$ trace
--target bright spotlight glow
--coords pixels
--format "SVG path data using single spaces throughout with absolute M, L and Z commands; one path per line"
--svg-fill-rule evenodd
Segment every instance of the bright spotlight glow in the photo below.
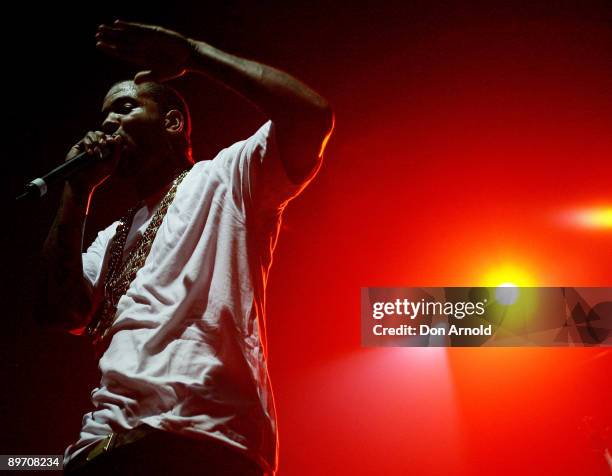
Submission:
M 517 300 L 519 293 L 519 289 L 514 283 L 506 282 L 498 286 L 495 291 L 496 301 L 504 305 L 509 305 L 513 304 Z
M 597 207 L 579 210 L 572 212 L 567 215 L 567 221 L 573 225 L 582 228 L 608 230 L 612 230 L 612 206 L 607 206 L 605 207 Z
M 508 263 L 492 268 L 483 276 L 482 282 L 482 286 L 487 287 L 509 286 L 520 287 L 531 287 L 535 286 L 534 279 L 525 269 L 516 265 L 509 263 Z

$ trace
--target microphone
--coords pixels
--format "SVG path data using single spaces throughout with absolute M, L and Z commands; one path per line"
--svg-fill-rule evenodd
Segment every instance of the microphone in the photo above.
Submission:
M 72 159 L 60 165 L 42 177 L 36 178 L 29 182 L 25 187 L 25 191 L 15 199 L 18 201 L 30 198 L 41 198 L 47 193 L 49 185 L 63 181 L 75 173 L 98 161 L 107 159 L 111 156 L 113 151 L 111 147 L 105 147 L 101 149 L 103 155 L 88 154 L 85 150 Z

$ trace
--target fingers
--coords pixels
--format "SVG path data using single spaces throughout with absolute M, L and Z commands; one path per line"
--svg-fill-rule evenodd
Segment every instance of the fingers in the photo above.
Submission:
M 151 62 L 151 45 L 154 43 L 153 39 L 145 37 L 140 33 L 128 32 L 119 28 L 115 28 L 104 25 L 100 25 L 95 36 L 96 42 L 96 47 L 103 52 L 118 59 L 143 66 Z
M 90 131 L 85 136 L 76 146 L 79 150 L 84 151 L 90 155 L 95 155 L 101 158 L 104 158 L 103 151 L 109 147 L 115 147 L 121 143 L 121 136 L 111 136 L 99 131 Z
M 150 35 L 156 31 L 144 29 L 139 30 L 127 29 L 120 27 L 104 25 L 103 24 L 99 26 L 95 36 L 97 40 L 111 43 L 115 42 L 124 43 L 128 43 L 135 42 L 142 38 Z
M 100 24 L 96 33 L 96 38 L 103 38 L 115 40 L 119 40 L 127 35 L 125 29 L 104 25 L 106 24 Z
M 128 22 L 117 19 L 113 22 L 112 26 L 117 29 L 127 32 L 137 33 L 142 34 L 142 33 L 176 35 L 176 32 L 156 25 L 146 24 L 134 22 Z
M 141 84 L 139 83 L 162 81 L 165 79 L 162 75 L 151 70 L 144 71 L 138 72 L 135 76 L 133 80 L 135 84 Z
M 148 53 L 139 48 L 127 44 L 123 44 L 101 41 L 97 41 L 96 47 L 104 53 L 123 61 L 124 61 L 138 65 L 143 66 L 149 63 L 150 59 L 147 57 Z
M 96 47 L 106 53 L 117 58 L 122 59 L 129 59 L 129 58 L 124 49 L 119 47 L 115 44 L 105 41 L 98 40 L 96 43 Z
M 100 50 L 119 59 L 141 64 L 146 63 L 150 47 L 153 41 L 147 34 L 143 35 L 143 31 L 133 31 L 122 28 L 118 28 L 114 26 L 100 25 L 95 35 L 96 43 L 96 47 Z
M 129 43 L 144 39 L 153 40 L 154 35 L 158 35 L 161 33 L 172 33 L 167 30 L 156 26 L 124 22 L 117 20 L 111 25 L 102 24 L 98 26 L 96 34 L 96 39 L 107 43 L 118 42 Z
M 97 49 L 113 57 L 140 67 L 145 70 L 135 75 L 135 83 L 141 83 L 147 81 L 163 81 L 183 75 L 186 71 L 185 65 L 192 53 L 191 44 L 187 38 L 173 31 L 156 26 L 118 20 L 110 25 L 100 25 L 95 36 Z
M 113 22 L 113 26 L 124 29 L 140 30 L 144 30 L 155 31 L 160 29 L 160 27 L 153 25 L 134 22 L 129 22 L 117 19 Z
M 128 34 L 122 30 L 108 27 L 101 25 L 96 33 L 95 37 L 97 42 L 102 42 L 110 44 L 128 44 L 132 39 L 133 35 Z
M 100 131 L 91 131 L 86 134 L 83 140 L 83 146 L 86 152 L 90 155 L 96 155 L 102 158 L 102 149 L 106 144 L 106 138 L 105 134 Z

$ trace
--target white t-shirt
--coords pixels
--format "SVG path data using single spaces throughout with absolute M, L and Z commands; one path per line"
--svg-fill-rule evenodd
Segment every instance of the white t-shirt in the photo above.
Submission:
M 108 335 L 108 344 L 100 359 L 101 383 L 92 393 L 93 411 L 84 415 L 80 439 L 66 449 L 65 464 L 78 453 L 89 449 L 110 432 L 128 430 L 141 424 L 197 438 L 211 438 L 229 445 L 257 462 L 267 472 L 276 468 L 277 437 L 274 405 L 265 360 L 264 290 L 279 227 L 282 209 L 306 184 L 296 186 L 288 179 L 278 154 L 272 122 L 268 121 L 254 135 L 223 150 L 211 161 L 197 162 L 182 181 L 159 229 L 145 263 L 118 304 L 116 319 Z M 84 272 L 96 295 L 101 295 L 108 258 L 108 245 L 118 226 L 117 222 L 100 232 L 83 257 Z M 126 243 L 126 249 L 143 233 L 156 207 L 145 207 L 137 212 Z

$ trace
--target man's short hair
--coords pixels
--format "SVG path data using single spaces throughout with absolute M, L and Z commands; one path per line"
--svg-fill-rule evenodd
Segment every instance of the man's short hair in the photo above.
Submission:
M 174 88 L 163 83 L 153 82 L 145 82 L 140 85 L 146 92 L 156 103 L 160 109 L 161 113 L 164 114 L 173 109 L 180 111 L 184 118 L 184 129 L 178 145 L 192 163 L 193 161 L 192 155 L 191 134 L 191 117 L 188 105 L 180 93 Z

